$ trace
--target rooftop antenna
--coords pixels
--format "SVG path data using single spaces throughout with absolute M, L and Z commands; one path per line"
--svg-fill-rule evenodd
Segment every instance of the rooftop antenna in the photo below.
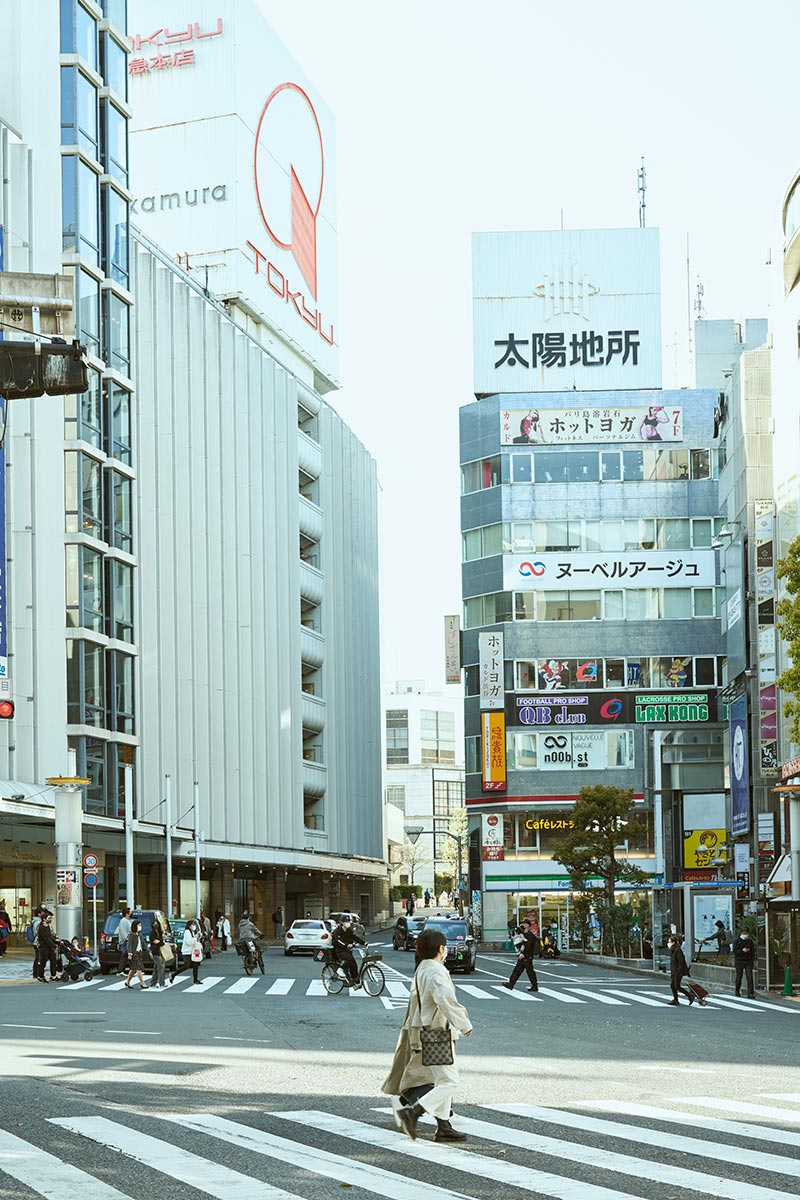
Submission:
M 646 227 L 646 173 L 644 156 L 642 156 L 641 165 L 637 174 L 639 201 L 639 224 L 640 228 Z
M 704 287 L 698 275 L 696 286 L 696 298 L 694 304 L 695 319 L 702 320 L 705 314 L 703 298 L 704 296 Z

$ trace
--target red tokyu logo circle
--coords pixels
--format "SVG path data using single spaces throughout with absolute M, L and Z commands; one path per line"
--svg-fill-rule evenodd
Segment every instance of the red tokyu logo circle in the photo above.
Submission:
M 325 171 L 323 138 L 318 117 L 310 97 L 297 83 L 283 82 L 272 91 L 263 107 L 256 131 L 254 155 L 254 179 L 257 203 L 263 223 L 273 241 L 280 247 L 291 252 L 313 296 L 317 299 L 317 248 L 316 227 L 322 199 Z

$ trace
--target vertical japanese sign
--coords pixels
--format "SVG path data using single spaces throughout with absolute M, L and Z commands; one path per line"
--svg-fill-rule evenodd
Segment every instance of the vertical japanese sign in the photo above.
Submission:
M 776 777 L 778 772 L 775 603 L 774 537 L 775 531 L 774 505 L 772 500 L 757 500 L 754 505 L 755 519 L 756 585 L 759 712 L 758 726 L 761 775 L 770 778 Z
M 6 419 L 6 399 L 0 395 L 0 430 L 3 430 L 3 443 L 0 447 L 0 684 L 5 683 L 6 692 L 4 698 L 10 698 L 10 685 L 8 681 L 7 618 L 6 590 L 7 584 L 6 557 L 6 513 L 4 428 Z M 5 270 L 4 228 L 0 224 L 0 273 Z M 0 328 L 0 342 L 4 339 Z
M 445 642 L 446 684 L 459 684 L 461 679 L 460 628 L 460 618 L 456 615 L 448 615 L 444 617 L 445 625 Z
M 482 633 L 478 635 L 480 706 L 480 710 L 504 710 L 504 640 L 502 634 L 492 633 Z
M 740 696 L 729 706 L 730 734 L 730 764 L 732 831 L 734 837 L 750 832 L 750 813 L 747 723 L 747 696 Z
M 506 786 L 505 713 L 501 712 L 481 712 L 482 777 L 482 791 L 487 792 L 505 792 Z
M 502 815 L 494 813 L 483 814 L 482 821 L 482 861 L 504 861 L 504 824 Z

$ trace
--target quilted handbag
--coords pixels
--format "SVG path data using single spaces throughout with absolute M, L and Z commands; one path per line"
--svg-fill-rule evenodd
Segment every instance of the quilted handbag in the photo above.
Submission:
M 445 1066 L 454 1064 L 453 1042 L 449 1024 L 442 1028 L 422 1028 L 420 1034 L 422 1066 Z M 421 1012 L 421 1003 L 419 994 L 418 983 L 416 983 L 418 1004 Z

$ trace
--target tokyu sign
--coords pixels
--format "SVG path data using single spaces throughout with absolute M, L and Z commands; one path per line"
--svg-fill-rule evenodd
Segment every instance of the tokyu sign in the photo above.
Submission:
M 716 718 L 716 713 L 712 714 L 712 706 L 708 693 L 691 692 L 678 696 L 674 693 L 639 694 L 635 699 L 635 723 L 640 724 L 681 724 L 704 723 Z

